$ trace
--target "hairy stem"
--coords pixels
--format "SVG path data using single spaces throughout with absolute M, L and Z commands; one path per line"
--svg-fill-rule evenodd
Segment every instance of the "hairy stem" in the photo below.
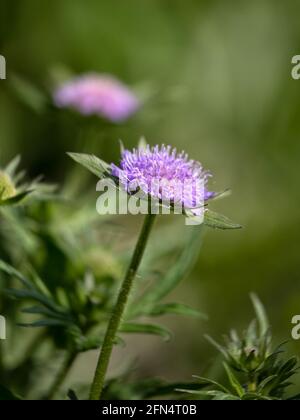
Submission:
M 107 328 L 103 344 L 101 350 L 90 393 L 90 400 L 99 400 L 103 390 L 106 374 L 117 333 L 129 298 L 133 283 L 135 277 L 143 256 L 146 246 L 155 218 L 155 215 L 151 214 L 146 215 L 144 222 L 133 256 L 121 287 L 117 301 Z

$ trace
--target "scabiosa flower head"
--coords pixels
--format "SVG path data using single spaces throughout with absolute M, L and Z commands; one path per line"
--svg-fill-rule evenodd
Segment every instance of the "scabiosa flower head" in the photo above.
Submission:
M 157 146 L 151 148 L 148 144 L 145 148 L 134 149 L 133 151 L 123 150 L 121 159 L 120 168 L 113 164 L 111 166 L 112 175 L 117 178 L 124 189 L 129 193 L 140 191 L 156 199 L 160 202 L 168 202 L 172 205 L 179 205 L 187 209 L 195 209 L 202 206 L 205 201 L 214 196 L 214 193 L 207 191 L 206 184 L 210 174 L 204 170 L 200 163 L 189 159 L 188 155 L 184 152 L 178 153 L 176 149 L 172 149 L 171 146 Z
M 118 123 L 127 119 L 139 109 L 139 100 L 129 88 L 116 79 L 109 75 L 93 74 L 87 74 L 76 78 L 60 86 L 54 93 L 54 101 L 56 105 L 61 108 L 72 108 L 84 115 L 97 115 L 103 117 L 112 122 Z

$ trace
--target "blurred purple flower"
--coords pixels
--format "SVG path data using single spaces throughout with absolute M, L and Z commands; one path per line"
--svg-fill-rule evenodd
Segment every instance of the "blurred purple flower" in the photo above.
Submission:
M 187 154 L 183 152 L 179 153 L 170 146 L 157 146 L 151 148 L 148 144 L 145 148 L 134 149 L 133 151 L 123 150 L 121 159 L 120 168 L 113 164 L 111 165 L 112 175 L 118 178 L 120 183 L 127 192 L 130 193 L 140 190 L 144 193 L 151 196 L 160 201 L 182 206 L 186 209 L 195 209 L 195 215 L 197 207 L 203 207 L 206 200 L 214 197 L 215 193 L 209 192 L 206 188 L 207 181 L 210 176 L 209 172 L 205 171 L 200 163 L 189 159 Z
M 139 100 L 132 91 L 118 80 L 109 75 L 93 74 L 88 74 L 83 76 L 78 77 L 67 82 L 58 88 L 53 95 L 56 106 L 62 108 L 72 108 L 84 115 L 97 115 L 105 118 L 112 122 L 118 123 L 124 121 L 137 111 L 139 107 Z

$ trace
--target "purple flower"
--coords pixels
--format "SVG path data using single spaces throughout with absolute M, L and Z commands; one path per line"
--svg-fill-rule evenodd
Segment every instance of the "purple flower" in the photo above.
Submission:
M 116 79 L 108 75 L 92 74 L 88 74 L 69 81 L 58 88 L 54 93 L 54 101 L 56 105 L 61 108 L 72 108 L 84 115 L 97 115 L 116 123 L 124 121 L 139 109 L 139 101 L 135 95 L 126 86 Z
M 133 151 L 123 150 L 121 159 L 120 168 L 113 164 L 111 166 L 112 175 L 118 179 L 120 184 L 129 194 L 138 191 L 150 196 L 162 203 L 167 202 L 173 205 L 184 207 L 186 209 L 194 209 L 194 214 L 197 214 L 197 208 L 203 207 L 205 201 L 213 197 L 215 193 L 209 192 L 206 188 L 206 184 L 210 174 L 204 170 L 200 163 L 189 159 L 187 154 L 183 152 L 179 153 L 170 146 L 156 146 L 152 148 L 148 145 L 144 148 L 134 149 Z

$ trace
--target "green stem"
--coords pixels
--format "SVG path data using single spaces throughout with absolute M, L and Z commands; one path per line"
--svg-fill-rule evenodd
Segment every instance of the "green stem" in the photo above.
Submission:
M 132 259 L 126 274 L 114 309 L 110 320 L 107 329 L 102 347 L 90 393 L 90 400 L 100 400 L 110 359 L 116 337 L 126 306 L 132 287 L 134 279 L 142 259 L 146 246 L 155 218 L 155 216 L 150 212 L 145 218 L 144 224 L 139 237 Z
M 44 399 L 47 400 L 52 400 L 55 396 L 64 381 L 70 370 L 77 356 L 77 352 L 73 351 L 69 351 L 67 355 L 53 383 L 50 388 L 50 389 Z

